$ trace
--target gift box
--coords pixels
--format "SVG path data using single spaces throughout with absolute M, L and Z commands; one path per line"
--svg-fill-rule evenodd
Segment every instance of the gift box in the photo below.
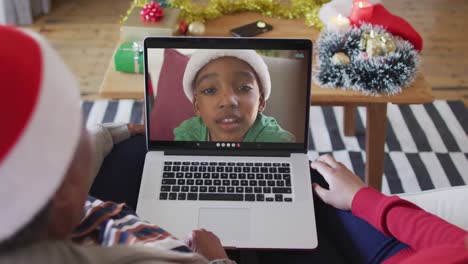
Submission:
M 132 73 L 143 73 L 143 47 L 141 42 L 123 42 L 119 47 L 116 52 L 114 56 L 114 67 L 116 71 Z
M 120 31 L 120 37 L 122 41 L 131 42 L 138 41 L 142 41 L 145 37 L 150 36 L 172 36 L 176 35 L 178 31 L 179 25 L 180 10 L 175 8 L 164 8 L 164 14 L 163 18 L 159 21 L 155 22 L 147 22 L 141 19 L 140 13 L 143 8 L 135 7 L 128 16 L 126 20 L 122 25 Z

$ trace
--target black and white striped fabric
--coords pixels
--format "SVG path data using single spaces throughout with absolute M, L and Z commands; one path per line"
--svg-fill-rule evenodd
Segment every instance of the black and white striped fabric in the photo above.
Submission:
M 415 192 L 423 190 L 468 184 L 468 112 L 461 101 L 436 101 L 432 103 L 421 105 L 389 105 L 387 111 L 387 135 L 385 147 L 385 157 L 384 176 L 382 190 L 388 194 L 392 193 Z M 331 153 L 339 160 L 359 175 L 364 175 L 365 165 L 365 129 L 366 117 L 365 108 L 358 108 L 356 119 L 356 137 L 345 137 L 343 131 L 343 107 L 324 107 L 312 106 L 310 116 L 309 151 L 308 156 L 312 160 L 325 153 Z M 94 123 L 117 122 L 142 123 L 143 104 L 141 101 L 127 100 L 111 101 L 101 100 L 92 102 L 83 102 L 82 106 L 87 126 Z

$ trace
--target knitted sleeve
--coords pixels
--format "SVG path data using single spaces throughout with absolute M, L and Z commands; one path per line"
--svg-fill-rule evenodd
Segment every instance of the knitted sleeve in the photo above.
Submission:
M 360 190 L 353 199 L 352 206 L 352 213 L 368 222 L 375 227 L 387 235 L 392 236 L 416 250 L 419 250 L 436 246 L 447 245 L 463 245 L 464 241 L 464 237 L 468 235 L 468 232 L 458 227 L 453 225 L 438 217 L 427 212 L 414 204 L 396 196 L 387 196 L 369 187 Z
M 93 165 L 92 176 L 89 183 L 89 189 L 98 173 L 104 159 L 111 151 L 114 145 L 130 137 L 130 134 L 127 127 L 127 124 L 123 123 L 107 123 L 105 124 L 96 124 L 88 128 L 89 133 L 92 141 L 94 153 L 94 160 Z

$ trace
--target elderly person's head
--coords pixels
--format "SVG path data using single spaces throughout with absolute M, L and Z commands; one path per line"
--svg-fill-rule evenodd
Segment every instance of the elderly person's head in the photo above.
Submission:
M 82 123 L 78 85 L 76 80 L 63 62 L 47 43 L 38 35 L 21 31 L 12 27 L 0 26 L 0 40 L 2 44 L 0 55 L 0 80 L 2 91 L 0 98 L 0 112 L 2 116 L 2 124 L 0 142 L 0 208 L 2 215 L 0 222 L 0 252 L 24 246 L 40 240 L 63 240 L 68 238 L 72 230 L 79 222 L 87 194 L 92 164 L 91 147 L 88 135 Z

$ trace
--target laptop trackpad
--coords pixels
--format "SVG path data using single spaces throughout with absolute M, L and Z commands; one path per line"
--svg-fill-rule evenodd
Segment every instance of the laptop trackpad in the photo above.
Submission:
M 245 241 L 250 239 L 250 210 L 245 208 L 236 209 L 210 208 L 199 208 L 199 216 L 198 227 L 207 229 L 215 234 L 223 241 Z

